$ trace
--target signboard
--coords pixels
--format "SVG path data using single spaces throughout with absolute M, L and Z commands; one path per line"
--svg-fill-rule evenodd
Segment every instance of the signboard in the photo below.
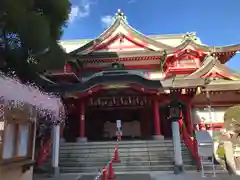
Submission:
M 116 120 L 116 126 L 119 130 L 121 127 L 121 120 Z

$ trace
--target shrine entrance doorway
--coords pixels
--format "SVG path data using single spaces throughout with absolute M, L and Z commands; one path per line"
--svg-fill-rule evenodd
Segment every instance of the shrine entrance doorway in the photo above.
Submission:
M 100 141 L 115 140 L 116 138 L 116 120 L 121 120 L 122 129 L 122 139 L 124 140 L 143 139 L 147 138 L 146 133 L 144 135 L 144 130 L 146 131 L 147 129 L 146 124 L 141 117 L 142 113 L 141 114 L 142 109 L 140 108 L 109 108 L 107 109 L 91 110 L 87 111 L 86 118 L 86 135 L 89 141 Z M 151 136 L 151 132 L 149 132 L 149 137 Z M 151 127 L 151 124 L 147 126 Z
M 159 109 L 161 122 L 161 132 L 163 133 L 164 137 L 164 138 L 169 139 L 167 138 L 171 139 L 172 137 L 172 130 L 171 123 L 172 123 L 170 119 L 169 118 L 169 108 L 166 104 L 165 106 L 161 106 Z
M 90 97 L 86 102 L 87 107 L 85 117 L 85 132 L 86 136 L 89 141 L 116 140 L 116 120 L 121 120 L 122 129 L 122 139 L 126 140 L 137 139 L 142 139 L 146 138 L 151 137 L 152 132 L 152 119 L 153 115 L 152 108 L 152 99 L 145 94 L 140 93 L 128 88 L 116 88 L 112 89 L 108 89 Z

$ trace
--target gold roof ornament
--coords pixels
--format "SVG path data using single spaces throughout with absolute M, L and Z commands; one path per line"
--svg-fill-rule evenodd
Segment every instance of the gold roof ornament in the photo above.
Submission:
M 122 9 L 118 9 L 118 10 L 115 16 L 115 19 L 121 18 L 122 19 L 126 22 L 127 18 L 121 10 Z
M 190 40 L 195 41 L 197 40 L 196 33 L 194 32 L 187 32 L 184 36 L 182 42 L 186 40 Z
M 201 87 L 198 86 L 196 90 L 196 95 L 201 94 L 202 90 Z

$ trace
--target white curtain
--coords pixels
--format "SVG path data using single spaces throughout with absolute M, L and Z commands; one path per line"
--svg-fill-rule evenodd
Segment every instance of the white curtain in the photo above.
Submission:
M 124 122 L 122 126 L 122 135 L 125 136 L 132 136 L 132 131 L 131 122 Z
M 138 121 L 135 121 L 131 122 L 131 129 L 132 137 L 140 137 L 141 135 L 140 123 Z
M 5 130 L 4 134 L 4 138 L 3 155 L 3 159 L 8 159 L 13 158 L 14 154 L 15 146 L 15 126 L 16 128 L 15 124 L 8 124 Z
M 104 130 L 106 134 L 105 133 L 105 137 L 106 137 L 110 138 L 115 137 L 116 133 L 116 124 L 114 123 L 112 123 L 108 121 L 104 124 Z
M 28 147 L 29 133 L 29 124 L 21 124 L 19 127 L 19 142 L 18 155 L 19 157 L 23 157 L 27 156 Z

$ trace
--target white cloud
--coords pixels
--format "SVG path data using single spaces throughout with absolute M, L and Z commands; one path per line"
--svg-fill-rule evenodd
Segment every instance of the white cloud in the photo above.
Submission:
M 74 22 L 78 15 L 79 9 L 77 6 L 72 6 L 71 9 L 71 11 L 69 15 L 69 21 L 70 23 Z
M 90 9 L 92 8 L 90 8 L 92 4 L 96 4 L 94 3 L 89 0 L 80 0 L 80 3 L 76 4 L 77 5 L 72 5 L 70 14 L 69 15 L 69 23 L 73 23 L 75 20 L 79 19 L 84 18 L 90 15 Z
M 108 15 L 101 17 L 101 22 L 103 26 L 104 28 L 105 26 L 105 28 L 110 26 L 112 24 L 113 20 L 113 16 L 109 15 Z

